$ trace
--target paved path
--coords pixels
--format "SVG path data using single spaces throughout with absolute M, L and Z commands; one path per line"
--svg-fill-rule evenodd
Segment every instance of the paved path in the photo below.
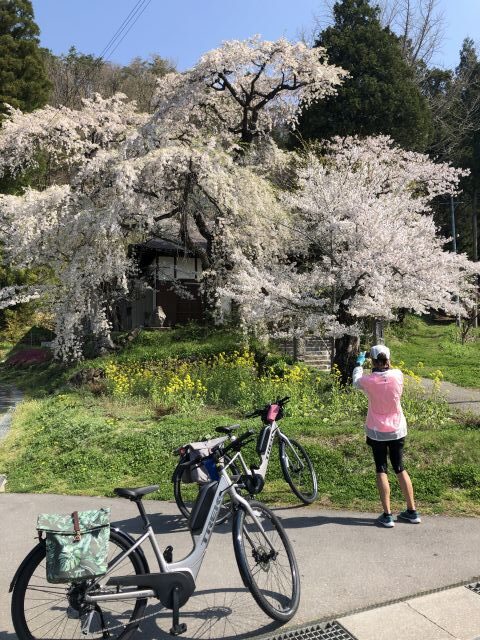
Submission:
M 476 582 L 480 573 L 480 519 L 426 516 L 422 525 L 399 523 L 392 529 L 380 529 L 372 524 L 377 514 L 328 511 L 313 506 L 278 510 L 295 549 L 301 575 L 302 593 L 300 610 L 288 626 L 293 627 L 319 621 L 337 620 L 359 640 L 407 640 L 457 638 L 472 640 L 480 635 L 480 596 L 459 584 Z M 262 613 L 242 584 L 235 562 L 229 523 L 216 528 L 198 579 L 196 592 L 182 610 L 182 618 L 189 626 L 184 638 L 242 638 L 283 633 L 288 629 L 280 628 Z M 8 586 L 17 566 L 34 543 L 36 515 L 41 512 L 69 512 L 101 505 L 112 506 L 112 519 L 127 531 L 137 535 L 140 531 L 133 503 L 121 499 L 5 493 L 0 496 L 0 640 L 15 640 L 10 618 Z M 146 507 L 152 518 L 162 548 L 169 544 L 174 545 L 174 559 L 184 557 L 191 548 L 190 536 L 174 503 L 146 501 Z M 145 624 L 138 640 L 166 640 L 170 626 L 169 614 L 161 612 Z M 413 599 L 414 595 L 443 589 L 452 585 L 456 588 Z M 393 601 L 389 606 L 371 609 Z
M 480 415 L 480 389 L 467 388 L 461 387 L 452 383 L 443 381 L 440 385 L 440 392 L 451 406 L 461 411 L 470 412 Z M 422 381 L 424 388 L 430 391 L 433 387 L 433 380 L 423 378 Z M 480 364 L 479 366 L 479 378 L 480 376 Z
M 17 403 L 21 400 L 22 396 L 21 392 L 9 386 L 0 385 L 0 440 L 4 438 L 10 427 L 12 417 Z

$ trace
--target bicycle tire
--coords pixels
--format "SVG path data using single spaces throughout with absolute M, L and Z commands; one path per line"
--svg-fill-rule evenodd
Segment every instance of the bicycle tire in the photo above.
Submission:
M 78 608 L 81 597 L 81 590 L 92 580 L 67 584 L 54 584 L 47 582 L 45 562 L 46 552 L 45 544 L 41 543 L 33 550 L 30 560 L 23 568 L 18 576 L 13 590 L 11 606 L 12 621 L 19 640 L 38 640 L 46 638 L 55 638 L 59 640 L 80 638 L 99 639 L 107 637 L 118 640 L 128 640 L 134 634 L 138 627 L 136 620 L 142 617 L 147 603 L 147 598 L 131 599 L 103 602 L 96 607 L 90 634 L 84 635 L 81 630 L 81 621 Z M 112 575 L 145 574 L 144 563 L 137 553 L 133 552 L 117 566 Z M 124 537 L 111 530 L 108 560 L 109 564 L 131 546 Z M 131 608 L 131 612 L 119 610 L 123 608 Z M 112 587 L 114 593 L 116 588 Z
M 293 439 L 289 439 L 289 443 L 282 439 L 279 447 L 280 461 L 283 474 L 286 481 L 295 495 L 305 504 L 311 504 L 317 496 L 318 492 L 318 486 L 316 474 L 312 463 L 304 447 L 297 441 Z M 288 451 L 293 449 L 290 456 L 288 455 Z
M 276 553 L 275 557 L 268 557 L 270 550 L 258 525 L 249 513 L 241 505 L 236 512 L 232 531 L 233 535 L 233 544 L 237 563 L 244 585 L 248 589 L 259 606 L 270 618 L 284 623 L 291 619 L 298 609 L 300 598 L 300 582 L 297 564 L 292 546 L 278 517 L 264 505 L 257 501 L 251 501 L 250 506 L 262 526 Z
M 198 495 L 199 489 L 199 485 L 194 482 L 185 483 L 181 481 L 186 469 L 179 466 L 183 463 L 188 461 L 188 456 L 185 455 L 181 457 L 173 475 L 173 485 L 175 502 L 183 516 L 189 521 L 192 509 Z M 228 494 L 226 494 L 224 500 L 217 517 L 216 524 L 220 524 L 224 522 L 229 518 L 231 511 Z M 233 463 L 230 469 L 234 475 L 240 475 L 236 466 Z M 225 463 L 231 462 L 231 458 L 227 455 L 224 456 Z

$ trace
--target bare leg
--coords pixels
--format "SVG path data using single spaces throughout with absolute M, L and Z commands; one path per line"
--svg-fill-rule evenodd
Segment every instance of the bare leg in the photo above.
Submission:
M 376 482 L 384 512 L 384 513 L 389 514 L 391 513 L 390 500 L 390 487 L 387 473 L 376 473 Z
M 412 510 L 416 510 L 415 504 L 413 488 L 409 474 L 404 470 L 397 474 L 397 478 L 403 495 L 406 501 L 407 505 L 407 509 Z

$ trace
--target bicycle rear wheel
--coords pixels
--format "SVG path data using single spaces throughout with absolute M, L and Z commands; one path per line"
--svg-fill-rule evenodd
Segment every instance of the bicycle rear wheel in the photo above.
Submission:
M 66 584 L 53 584 L 46 581 L 45 544 L 39 544 L 33 551 L 30 558 L 17 578 L 12 597 L 11 611 L 13 624 L 19 640 L 74 640 L 78 638 L 91 640 L 107 638 L 121 640 L 128 640 L 138 628 L 138 619 L 142 617 L 147 603 L 147 599 L 128 599 L 103 602 L 95 606 L 90 629 L 90 633 L 86 634 L 82 633 L 81 627 L 88 610 L 82 609 L 83 598 L 93 579 Z M 111 575 L 129 575 L 145 573 L 143 563 L 135 552 L 120 562 Z M 129 548 L 129 543 L 112 529 L 110 536 L 108 562 L 110 567 L 116 558 Z
M 293 549 L 280 521 L 273 512 L 260 502 L 252 501 L 250 505 L 257 521 L 241 506 L 236 513 L 233 528 L 233 543 L 237 564 L 243 581 L 262 610 L 273 619 L 282 622 L 290 620 L 298 609 L 300 597 L 300 583 L 297 565 Z
M 200 485 L 195 482 L 184 482 L 183 477 L 188 471 L 180 466 L 183 463 L 188 461 L 188 456 L 182 456 L 173 474 L 173 484 L 175 501 L 180 511 L 188 521 L 190 518 L 191 512 L 199 493 Z M 229 495 L 225 494 L 223 503 L 220 509 L 217 517 L 216 524 L 220 524 L 226 521 L 231 513 L 231 504 Z M 233 475 L 239 475 L 239 471 L 234 464 L 230 468 Z M 231 459 L 226 454 L 224 457 L 225 465 L 229 463 Z
M 318 491 L 317 478 L 313 465 L 307 453 L 301 444 L 294 439 L 280 440 L 280 461 L 284 477 L 295 495 L 305 504 L 309 504 L 313 502 L 317 496 Z

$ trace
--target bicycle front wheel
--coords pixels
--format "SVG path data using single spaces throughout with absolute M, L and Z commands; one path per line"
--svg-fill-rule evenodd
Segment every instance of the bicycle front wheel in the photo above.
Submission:
M 189 457 L 183 456 L 180 460 L 173 474 L 173 484 L 175 501 L 180 511 L 187 520 L 190 520 L 191 512 L 197 498 L 201 485 L 195 482 L 185 482 L 183 478 L 188 475 L 186 469 L 181 467 L 182 463 L 187 462 Z M 226 521 L 231 513 L 231 504 L 229 495 L 225 494 L 223 503 L 220 509 L 217 517 L 216 524 L 220 524 Z M 239 471 L 234 464 L 230 468 L 233 475 L 239 475 Z M 229 463 L 231 459 L 226 454 L 224 457 L 225 465 Z
M 317 478 L 313 465 L 307 453 L 301 444 L 294 439 L 282 440 L 280 442 L 280 461 L 284 477 L 293 492 L 300 500 L 306 504 L 312 503 L 317 496 L 318 491 Z
M 236 560 L 244 585 L 248 588 L 257 603 L 264 612 L 274 620 L 285 622 L 291 619 L 298 608 L 300 597 L 300 583 L 297 565 L 293 549 L 280 521 L 273 512 L 260 502 L 252 501 L 250 505 L 255 518 L 241 506 L 236 513 L 233 529 L 233 542 Z
M 84 603 L 84 597 L 87 592 L 91 592 L 92 579 L 64 584 L 49 583 L 46 578 L 45 544 L 39 544 L 32 552 L 30 559 L 17 578 L 12 597 L 11 611 L 13 624 L 19 640 L 74 640 L 78 638 L 93 640 L 107 638 L 121 640 L 128 640 L 135 632 L 138 627 L 138 619 L 142 617 L 147 603 L 146 598 L 105 601 L 93 606 Z M 143 563 L 135 552 L 120 562 L 111 575 L 129 575 L 145 573 Z M 129 548 L 129 543 L 112 529 L 110 536 L 108 560 L 109 566 L 124 552 Z M 81 630 L 89 614 L 91 618 L 88 632 Z M 107 588 L 101 593 L 107 593 L 109 588 L 115 593 L 115 587 Z

